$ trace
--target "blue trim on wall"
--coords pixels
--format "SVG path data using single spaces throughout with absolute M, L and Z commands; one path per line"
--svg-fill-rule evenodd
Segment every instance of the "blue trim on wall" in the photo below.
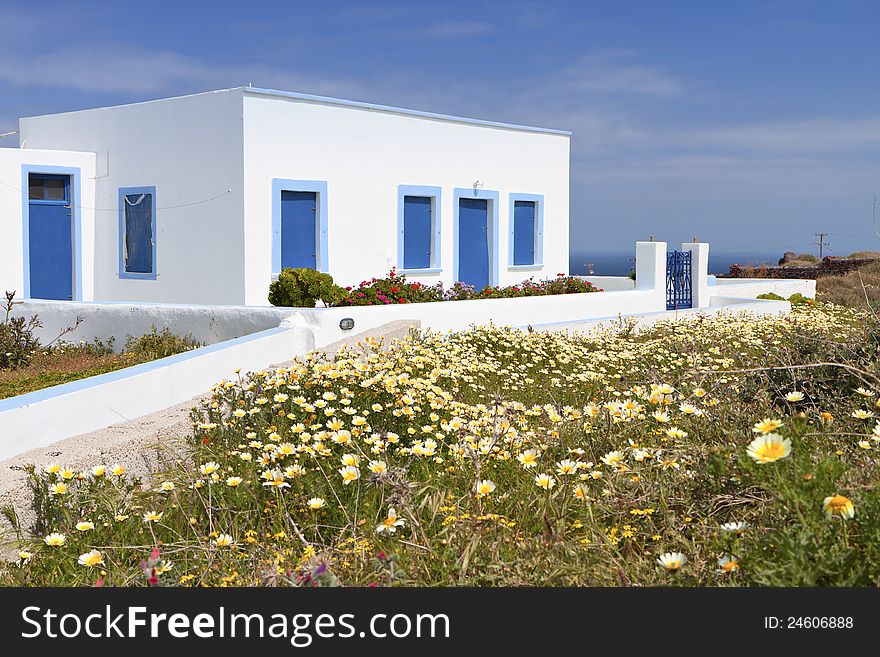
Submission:
M 272 278 L 277 278 L 281 270 L 281 191 L 306 192 L 312 192 L 317 193 L 318 221 L 316 241 L 317 247 L 317 255 L 316 259 L 318 271 L 329 273 L 328 234 L 328 181 L 310 180 L 300 180 L 272 178 Z
M 218 351 L 291 330 L 289 327 L 275 327 L 237 338 L 194 349 L 174 355 L 107 373 L 71 382 L 0 400 L 0 413 L 51 399 L 57 397 L 125 379 L 146 373 L 171 365 L 197 358 Z
M 158 242 L 157 225 L 157 211 L 156 190 L 155 186 L 141 186 L 137 187 L 118 187 L 119 220 L 118 225 L 118 246 L 119 256 L 118 263 L 120 279 L 131 279 L 156 280 L 158 275 L 157 258 L 157 246 Z M 124 197 L 128 194 L 152 194 L 152 215 L 151 219 L 152 227 L 152 271 L 148 273 L 125 271 L 124 252 L 125 220 L 125 212 Z
M 258 95 L 292 99 L 310 102 L 399 114 L 409 116 L 474 125 L 499 128 L 510 130 L 568 136 L 572 135 L 572 131 L 498 122 L 416 110 L 392 106 L 307 94 L 252 87 L 241 87 L 245 94 Z M 293 190 L 297 191 L 310 191 L 308 190 Z
M 442 272 L 441 259 L 442 213 L 442 188 L 437 186 L 398 185 L 398 220 L 397 243 L 397 270 L 403 273 L 424 274 L 433 274 Z M 404 269 L 404 196 L 419 196 L 432 198 L 431 210 L 432 228 L 432 233 L 430 264 L 429 268 L 413 269 Z
M 521 193 L 511 193 L 509 201 L 509 213 L 508 217 L 509 229 L 509 238 L 508 269 L 513 271 L 522 270 L 543 269 L 543 258 L 544 205 L 544 195 Z M 514 265 L 514 218 L 516 201 L 527 201 L 534 202 L 536 207 L 535 228 L 535 260 L 533 264 L 525 265 Z
M 459 247 L 458 243 L 459 225 L 459 200 L 463 198 L 470 199 L 482 199 L 490 201 L 490 216 L 489 220 L 490 232 L 490 238 L 489 286 L 498 286 L 500 278 L 499 227 L 499 191 L 469 188 L 454 188 L 453 200 L 454 204 L 454 219 L 453 242 L 454 253 L 453 262 L 453 282 L 457 282 L 459 274 Z
M 22 188 L 23 270 L 23 298 L 30 298 L 30 282 L 29 207 L 30 203 L 28 177 L 30 173 L 69 175 L 71 180 L 70 189 L 70 201 L 73 236 L 73 300 L 81 301 L 83 297 L 82 244 L 81 189 L 81 169 L 77 167 L 31 164 L 22 164 Z

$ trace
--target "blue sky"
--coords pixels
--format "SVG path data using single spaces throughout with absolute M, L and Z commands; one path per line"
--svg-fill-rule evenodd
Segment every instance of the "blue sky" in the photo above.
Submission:
M 817 230 L 829 231 L 833 254 L 880 247 L 870 214 L 873 196 L 880 193 L 880 3 L 872 1 L 768 0 L 761 2 L 612 1 L 548 2 L 375 2 L 110 2 L 20 3 L 3 0 L 0 15 L 0 133 L 17 128 L 17 117 L 127 102 L 245 84 L 336 96 L 496 120 L 572 129 L 571 216 L 572 252 L 621 251 L 651 234 L 675 244 L 696 235 L 718 252 L 808 250 Z M 15 138 L 5 138 L 0 145 L 16 146 Z

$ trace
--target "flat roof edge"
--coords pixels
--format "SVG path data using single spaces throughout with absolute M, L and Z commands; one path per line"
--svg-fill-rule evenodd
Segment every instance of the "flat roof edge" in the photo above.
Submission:
M 319 104 L 324 104 L 398 114 L 406 116 L 452 122 L 517 131 L 566 136 L 570 137 L 573 132 L 565 130 L 515 124 L 436 113 L 392 106 L 323 96 L 253 87 L 243 87 L 244 93 L 252 95 L 284 98 Z

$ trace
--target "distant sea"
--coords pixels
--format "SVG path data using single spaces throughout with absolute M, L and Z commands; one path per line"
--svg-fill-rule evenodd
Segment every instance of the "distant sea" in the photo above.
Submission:
M 586 266 L 590 264 L 594 275 L 623 276 L 628 275 L 634 267 L 634 252 L 596 252 L 594 253 L 573 253 L 570 257 L 570 273 L 577 275 L 584 275 L 589 273 Z M 709 266 L 709 274 L 715 274 L 728 273 L 731 264 L 751 265 L 764 264 L 777 264 L 778 260 L 783 254 L 776 252 L 755 253 L 712 253 L 710 249 Z

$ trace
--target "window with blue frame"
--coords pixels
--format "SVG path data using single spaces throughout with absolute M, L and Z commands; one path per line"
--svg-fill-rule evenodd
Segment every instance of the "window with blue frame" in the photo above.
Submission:
M 404 269 L 425 269 L 430 267 L 431 261 L 432 221 L 432 198 L 423 196 L 404 196 L 404 254 L 403 263 Z
M 128 188 L 120 189 L 120 273 L 121 277 L 142 278 L 154 278 L 156 273 L 156 233 L 155 188 Z
M 398 189 L 399 219 L 398 268 L 402 270 L 422 273 L 439 271 L 440 263 L 439 255 L 440 235 L 440 197 L 441 191 L 439 187 L 400 185 Z
M 509 267 L 538 269 L 543 266 L 543 195 L 512 193 L 510 199 Z
M 537 204 L 533 201 L 515 200 L 514 205 L 514 223 L 513 236 L 514 240 L 513 255 L 513 265 L 534 265 L 536 261 L 536 236 Z

